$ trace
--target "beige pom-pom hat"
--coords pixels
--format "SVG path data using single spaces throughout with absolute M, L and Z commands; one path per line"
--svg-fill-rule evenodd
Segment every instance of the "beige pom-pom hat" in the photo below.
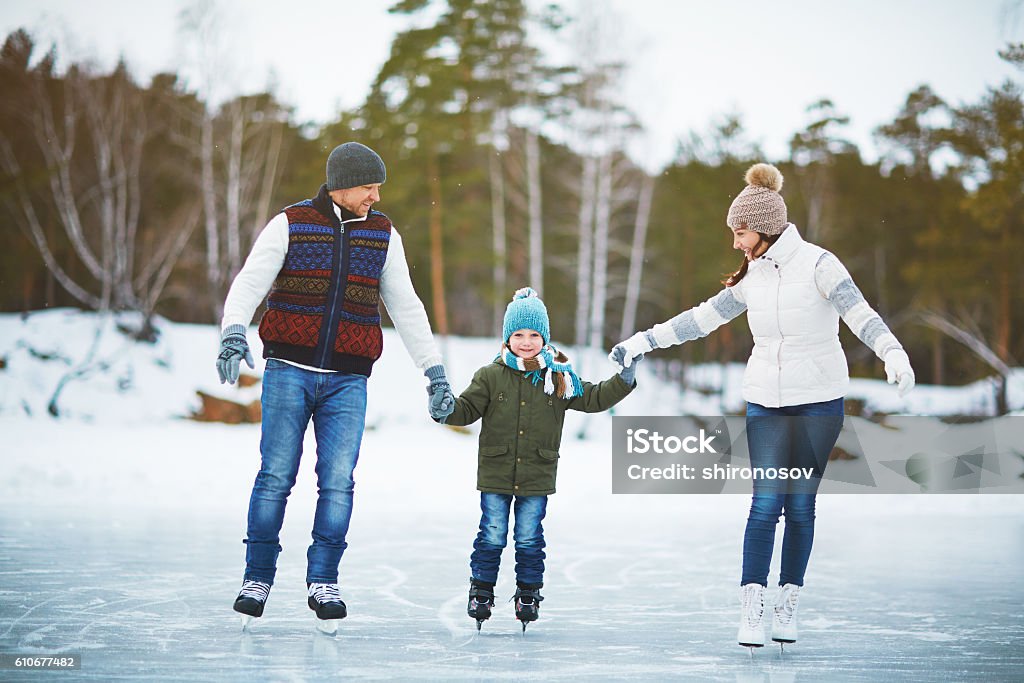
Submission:
M 746 186 L 733 201 L 727 214 L 727 224 L 732 230 L 743 229 L 750 230 L 770 236 L 780 234 L 788 223 L 786 205 L 780 193 L 783 183 L 783 176 L 777 168 L 767 163 L 758 163 L 749 168 L 745 175 Z

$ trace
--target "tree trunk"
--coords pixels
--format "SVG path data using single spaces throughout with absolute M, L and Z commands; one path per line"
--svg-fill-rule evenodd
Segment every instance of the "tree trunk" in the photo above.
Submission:
M 225 200 L 226 211 L 225 230 L 226 261 L 222 265 L 221 272 L 227 277 L 233 277 L 238 271 L 241 265 L 240 208 L 242 188 L 241 177 L 245 112 L 241 103 L 237 101 L 231 107 L 229 112 L 231 129 L 227 152 Z
M 995 343 L 994 351 L 1002 362 L 1011 363 L 1010 346 L 1012 323 L 1012 301 L 1013 287 L 1012 283 L 1013 267 L 1011 256 L 1015 251 L 1012 244 L 1012 233 L 1008 230 L 1003 230 L 1001 237 L 1002 246 L 998 262 L 998 308 L 996 324 Z
M 612 151 L 608 150 L 601 157 L 598 170 L 598 185 L 594 237 L 593 296 L 591 307 L 589 345 L 595 349 L 603 348 L 605 313 L 607 294 L 607 265 L 611 210 L 612 174 Z
M 259 198 L 248 246 L 254 242 L 260 231 L 270 219 L 270 207 L 274 187 L 278 173 L 278 168 L 283 139 L 284 124 L 275 121 L 271 125 L 270 138 Z
M 526 143 L 529 226 L 530 242 L 529 246 L 530 262 L 529 267 L 530 285 L 543 297 L 543 242 L 542 219 L 542 204 L 540 170 L 540 154 L 538 136 L 532 129 L 526 129 Z
M 642 184 L 638 201 L 630 259 L 630 264 L 624 308 L 619 338 L 624 339 L 629 336 L 635 331 L 637 310 L 644 264 L 645 244 L 651 209 L 654 185 L 654 178 L 645 174 Z
M 429 152 L 428 157 L 428 171 L 431 201 L 430 220 L 431 277 L 433 308 L 436 328 L 440 335 L 445 336 L 449 334 L 444 284 L 443 239 L 442 226 L 442 190 L 439 165 L 436 152 Z
M 499 151 L 491 147 L 488 154 L 491 194 L 493 262 L 494 302 L 494 324 L 491 329 L 499 329 L 503 320 L 505 303 L 510 294 L 507 290 L 506 247 L 505 190 Z
M 102 301 L 77 282 L 63 267 L 60 261 L 50 248 L 43 228 L 33 205 L 30 193 L 24 182 L 24 177 L 8 142 L 4 139 L 0 148 L 0 159 L 6 172 L 13 178 L 24 227 L 29 234 L 47 269 L 47 282 L 46 301 L 50 306 L 54 302 L 53 281 L 58 282 L 62 288 L 83 305 L 96 310 L 102 310 Z M 65 228 L 70 237 L 70 231 L 65 223 Z
M 877 303 L 879 311 L 884 315 L 889 313 L 889 298 L 886 283 L 886 250 L 882 243 L 878 243 L 875 248 L 875 266 L 874 271 L 877 293 Z
M 219 271 L 220 254 L 219 235 L 217 227 L 217 205 L 213 160 L 214 155 L 213 122 L 209 112 L 204 112 L 201 124 L 200 147 L 201 181 L 201 192 L 203 199 L 206 245 L 207 249 L 206 257 L 208 290 L 212 311 L 215 319 L 220 320 L 222 313 L 223 302 L 221 298 L 221 277 Z
M 593 260 L 593 222 L 594 216 L 597 161 L 591 154 L 583 154 L 582 166 L 578 228 L 578 242 L 576 287 L 577 297 L 575 321 L 575 345 L 582 348 L 587 342 L 591 295 L 591 268 Z

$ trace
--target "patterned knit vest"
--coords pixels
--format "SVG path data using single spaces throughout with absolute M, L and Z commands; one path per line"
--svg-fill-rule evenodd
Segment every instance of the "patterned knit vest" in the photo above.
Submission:
M 379 283 L 389 244 L 392 225 L 387 216 L 372 210 L 365 220 L 345 223 L 342 232 L 326 189 L 322 188 L 317 198 L 301 202 L 285 209 L 289 225 L 289 245 L 283 266 L 274 282 L 267 299 L 267 310 L 260 322 L 259 331 L 264 344 L 264 357 L 284 359 L 313 367 L 369 376 L 374 362 L 381 356 L 383 345 L 379 308 Z

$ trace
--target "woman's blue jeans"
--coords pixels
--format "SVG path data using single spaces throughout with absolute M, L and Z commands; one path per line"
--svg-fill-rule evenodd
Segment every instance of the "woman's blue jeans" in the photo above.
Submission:
M 785 519 L 779 586 L 789 583 L 802 587 L 813 541 L 816 492 L 843 424 L 843 397 L 831 401 L 776 408 L 769 408 L 753 403 L 747 405 L 746 432 L 752 468 L 814 468 L 815 476 L 810 479 L 755 479 L 753 497 L 744 537 L 741 585 L 756 583 L 766 587 L 774 545 L 776 528 L 781 514 Z
M 318 496 L 312 531 L 312 544 L 308 547 L 306 581 L 312 583 L 337 583 L 339 562 L 347 546 L 346 539 L 352 510 L 354 485 L 353 472 L 357 462 L 365 422 L 367 377 L 337 372 L 323 373 L 304 369 L 270 358 L 263 378 L 261 455 L 262 463 L 251 494 L 248 518 L 245 578 L 273 584 L 278 556 L 282 548 L 279 541 L 287 499 L 296 481 L 307 426 L 312 418 L 316 440 Z
M 548 496 L 518 496 L 481 492 L 481 520 L 470 561 L 472 577 L 483 582 L 496 583 L 502 550 L 506 547 L 510 510 L 514 501 L 515 520 L 513 534 L 515 549 L 515 572 L 518 583 L 538 586 L 543 583 L 545 545 L 542 523 L 546 513 Z

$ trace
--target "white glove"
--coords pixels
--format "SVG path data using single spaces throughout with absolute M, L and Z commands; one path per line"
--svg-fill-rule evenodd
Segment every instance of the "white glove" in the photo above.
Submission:
M 629 368 L 635 358 L 654 350 L 648 341 L 646 332 L 638 332 L 628 339 L 614 346 L 608 357 L 613 362 L 623 368 Z
M 901 397 L 905 396 L 915 385 L 915 377 L 914 372 L 910 364 L 909 358 L 905 351 L 901 349 L 893 349 L 886 354 L 884 359 L 887 382 L 890 384 L 898 383 L 898 395 Z

